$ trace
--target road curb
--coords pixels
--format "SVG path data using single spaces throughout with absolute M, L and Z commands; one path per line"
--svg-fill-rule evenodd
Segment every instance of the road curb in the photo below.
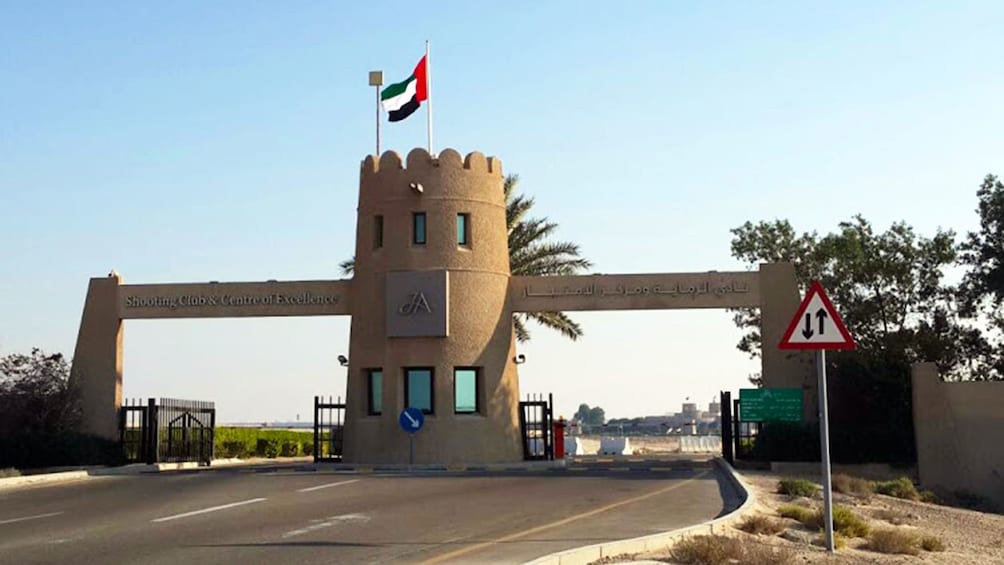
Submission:
M 196 462 L 183 462 L 147 464 L 133 464 L 117 467 L 95 467 L 87 469 L 4 478 L 0 478 L 0 491 L 20 487 L 74 481 L 93 478 L 148 474 L 176 471 L 276 464 L 302 464 L 296 469 L 306 471 L 331 470 L 365 474 L 382 473 L 405 473 L 410 472 L 431 473 L 524 471 L 562 469 L 566 467 L 565 460 L 522 462 L 503 464 L 473 465 L 409 465 L 405 464 L 363 465 L 335 463 L 314 463 L 309 457 L 299 458 L 267 459 L 214 459 L 210 466 L 203 466 Z
M 58 482 L 65 482 L 84 479 L 91 477 L 90 471 L 84 470 L 72 471 L 4 478 L 0 479 L 0 491 L 19 487 Z
M 270 459 L 256 460 L 228 459 L 215 459 L 209 467 L 203 466 L 196 462 L 187 462 L 144 464 L 133 464 L 116 467 L 92 467 L 87 469 L 30 475 L 16 477 L 0 478 L 0 491 L 19 487 L 66 482 L 103 477 L 149 474 L 182 470 L 218 468 L 225 467 L 259 465 L 271 462 L 292 463 L 297 460 Z
M 736 522 L 756 504 L 755 494 L 752 489 L 732 467 L 719 456 L 712 460 L 730 481 L 741 496 L 745 496 L 745 500 L 737 509 L 724 516 L 692 526 L 642 537 L 614 541 L 571 549 L 547 555 L 525 563 L 524 565 L 582 565 L 594 562 L 604 558 L 628 554 L 644 553 L 659 550 L 666 550 L 679 540 L 694 535 L 721 533 L 729 526 Z

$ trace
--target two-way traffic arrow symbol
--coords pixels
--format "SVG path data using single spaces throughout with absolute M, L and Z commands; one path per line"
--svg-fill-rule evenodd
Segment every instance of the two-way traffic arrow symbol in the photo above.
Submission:
M 829 316 L 824 308 L 820 308 L 815 314 L 818 321 L 818 331 L 819 335 L 825 335 L 825 329 L 824 320 Z M 814 335 L 814 333 L 811 328 L 811 322 L 812 314 L 806 313 L 804 318 L 805 320 L 804 328 L 801 333 L 807 340 Z

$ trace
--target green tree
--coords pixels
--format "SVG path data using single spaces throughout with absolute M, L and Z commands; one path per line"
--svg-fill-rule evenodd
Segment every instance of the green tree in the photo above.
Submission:
M 70 383 L 68 363 L 61 353 L 48 354 L 36 348 L 29 354 L 10 354 L 0 359 L 0 436 L 8 437 L 18 434 L 54 434 L 74 431 L 79 421 L 80 411 L 78 396 Z
M 581 423 L 587 423 L 589 415 L 590 408 L 588 404 L 582 403 L 578 408 L 574 416 L 575 420 Z
M 911 363 L 934 361 L 947 378 L 973 378 L 972 360 L 986 351 L 987 344 L 981 333 L 965 324 L 957 313 L 957 290 L 943 282 L 943 271 L 958 260 L 954 232 L 938 230 L 933 237 L 918 236 L 912 227 L 900 221 L 881 233 L 860 215 L 839 224 L 838 230 L 823 237 L 814 232 L 797 234 L 787 220 L 745 224 L 733 230 L 732 255 L 754 267 L 759 262 L 791 261 L 803 294 L 812 279 L 820 280 L 858 345 L 856 351 L 838 352 L 827 356 L 831 412 L 831 447 L 835 460 L 845 462 L 878 461 L 911 461 L 915 458 L 911 401 Z M 737 313 L 735 321 L 745 332 L 737 347 L 754 356 L 760 351 L 759 312 L 744 310 Z M 812 457 L 810 445 L 818 449 L 818 433 L 806 428 L 802 433 L 801 457 Z
M 979 224 L 978 231 L 968 233 L 961 246 L 960 263 L 968 268 L 961 285 L 962 312 L 966 316 L 984 323 L 991 329 L 992 341 L 974 369 L 976 379 L 1004 380 L 1004 184 L 995 175 L 987 175 L 977 192 Z
M 866 219 L 859 215 L 839 224 L 839 231 L 821 237 L 815 232 L 798 235 L 787 220 L 745 224 L 733 230 L 732 255 L 752 266 L 762 262 L 787 261 L 794 265 L 798 282 L 804 292 L 812 279 L 820 279 L 858 344 L 857 355 L 864 361 L 895 362 L 908 367 L 913 362 L 934 361 L 945 375 L 963 376 L 971 373 L 970 358 L 986 347 L 978 332 L 962 324 L 957 314 L 956 289 L 943 282 L 943 271 L 957 260 L 954 232 L 940 230 L 931 238 L 919 237 L 912 227 L 902 222 L 895 223 L 885 232 L 877 233 Z M 737 347 L 755 357 L 760 351 L 759 312 L 748 308 L 737 313 L 734 320 L 745 332 Z
M 580 256 L 580 247 L 575 243 L 549 240 L 559 226 L 546 217 L 538 218 L 528 216 L 535 202 L 533 198 L 518 193 L 517 187 L 519 179 L 518 175 L 512 174 L 505 177 L 503 187 L 505 197 L 510 269 L 512 275 L 539 276 L 575 275 L 589 268 L 591 263 Z M 521 313 L 514 315 L 514 330 L 518 341 L 525 342 L 530 339 L 530 333 L 526 326 L 526 320 L 531 319 L 543 326 L 557 331 L 569 339 L 576 340 L 584 334 L 581 326 L 564 313 L 552 312 Z M 339 267 L 344 275 L 350 276 L 354 271 L 354 257 L 340 263 Z
M 605 411 L 600 407 L 591 407 L 587 404 L 583 403 L 578 408 L 573 418 L 580 423 L 589 426 L 602 426 L 605 422 Z

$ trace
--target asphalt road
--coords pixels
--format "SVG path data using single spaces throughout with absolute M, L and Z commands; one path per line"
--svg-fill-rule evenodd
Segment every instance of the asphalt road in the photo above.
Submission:
M 659 532 L 711 519 L 739 505 L 734 492 L 708 460 L 679 458 L 590 462 L 553 470 L 413 474 L 345 472 L 292 465 L 216 469 L 131 476 L 93 478 L 78 482 L 0 491 L 0 563 L 165 563 L 376 563 L 393 562 L 516 563 L 568 548 Z

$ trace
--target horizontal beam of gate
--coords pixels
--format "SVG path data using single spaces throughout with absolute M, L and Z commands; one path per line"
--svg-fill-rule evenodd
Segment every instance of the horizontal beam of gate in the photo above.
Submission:
M 294 316 L 347 315 L 351 313 L 349 295 L 351 281 L 343 280 L 317 280 L 313 281 L 294 281 L 152 284 L 122 285 L 118 287 L 118 317 L 124 319 L 202 318 Z
M 761 307 L 760 273 L 743 271 L 672 274 L 587 275 L 577 276 L 515 276 L 510 279 L 509 299 L 514 312 L 671 309 Z

